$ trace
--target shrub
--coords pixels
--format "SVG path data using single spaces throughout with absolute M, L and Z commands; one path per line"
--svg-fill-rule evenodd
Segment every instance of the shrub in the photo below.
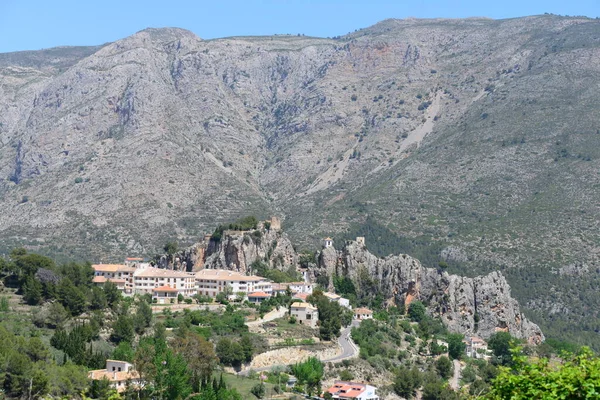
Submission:
M 251 390 L 250 390 L 253 395 L 260 399 L 264 397 L 265 393 L 265 387 L 263 383 L 259 383 L 252 387 Z

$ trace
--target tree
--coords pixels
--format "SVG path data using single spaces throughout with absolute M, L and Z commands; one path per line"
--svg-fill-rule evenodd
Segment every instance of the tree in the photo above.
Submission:
M 194 332 L 188 330 L 182 337 L 176 337 L 172 345 L 175 353 L 181 355 L 187 363 L 188 369 L 191 374 L 194 388 L 198 389 L 202 381 L 204 381 L 210 378 L 218 360 L 213 345 L 201 336 Z
M 240 345 L 242 349 L 244 358 L 244 362 L 250 362 L 254 353 L 254 346 L 250 337 L 251 336 L 247 334 L 242 336 L 240 340 Z
M 600 358 L 594 356 L 589 348 L 582 348 L 579 354 L 569 356 L 561 363 L 551 362 L 545 358 L 533 361 L 524 356 L 520 355 L 520 348 L 513 351 L 513 363 L 512 368 L 500 367 L 500 373 L 493 382 L 490 392 L 485 398 L 492 400 L 510 399 L 514 400 L 537 399 L 587 399 L 598 398 L 600 391 Z
M 152 310 L 150 306 L 147 302 L 141 300 L 137 302 L 137 307 L 133 322 L 135 331 L 139 334 L 143 333 L 145 329 L 149 327 L 151 323 L 152 319 Z
M 55 264 L 53 260 L 44 256 L 36 254 L 29 254 L 18 251 L 16 252 L 12 251 L 11 255 L 17 275 L 21 278 L 29 276 L 33 277 L 40 268 L 52 270 L 55 269 Z
M 46 319 L 46 324 L 52 328 L 56 328 L 61 327 L 64 323 L 69 317 L 67 310 L 63 306 L 62 304 L 56 301 L 51 303 L 48 309 L 48 315 Z
M 190 384 L 190 375 L 185 360 L 180 354 L 176 354 L 171 350 L 167 348 L 162 354 L 157 354 L 155 361 L 154 389 L 157 393 L 159 398 L 174 399 L 185 399 L 192 391 Z
M 94 286 L 90 292 L 90 308 L 93 310 L 102 310 L 106 308 L 108 303 L 106 297 L 104 290 L 98 286 Z
M 513 342 L 513 339 L 509 332 L 496 332 L 489 338 L 488 343 L 488 347 L 493 351 L 494 355 L 497 359 L 500 364 L 506 365 L 510 364 L 511 360 L 511 346 Z
M 410 369 L 404 367 L 400 367 L 397 371 L 393 386 L 395 393 L 402 397 L 409 399 L 416 395 L 416 391 L 421 385 L 423 380 L 422 375 L 420 371 L 414 367 Z
M 354 375 L 347 369 L 345 369 L 341 371 L 339 377 L 340 375 L 340 380 L 345 381 L 351 381 L 354 379 Z
M 82 291 L 74 285 L 72 281 L 68 278 L 63 278 L 59 284 L 57 289 L 60 302 L 67 310 L 70 314 L 74 316 L 79 315 L 86 309 L 86 297 Z
M 250 391 L 256 398 L 261 399 L 264 397 L 266 390 L 265 392 L 265 387 L 264 383 L 261 382 L 252 387 Z
M 111 340 L 116 343 L 126 342 L 131 343 L 134 337 L 134 327 L 133 323 L 132 318 L 127 315 L 123 314 L 119 315 L 116 321 L 113 326 L 113 331 L 110 337 Z
M 114 309 L 117 306 L 121 299 L 121 293 L 118 288 L 113 282 L 108 281 L 103 285 L 103 289 L 109 306 Z
M 424 380 L 422 391 L 422 400 L 459 400 L 459 395 L 447 386 L 445 382 L 433 374 L 427 374 Z
M 307 299 L 307 301 L 317 306 L 320 324 L 319 329 L 319 333 L 322 340 L 332 340 L 338 337 L 340 334 L 342 323 L 342 317 L 345 311 L 338 303 L 330 301 L 320 290 L 315 290 Z
M 465 355 L 466 345 L 463 341 L 464 337 L 462 334 L 455 333 L 457 334 L 451 334 L 447 335 L 448 349 L 449 356 L 453 359 L 460 359 Z
M 452 362 L 448 357 L 444 356 L 440 356 L 436 361 L 435 363 L 435 367 L 437 371 L 441 378 L 445 380 L 449 379 L 452 375 L 453 371 L 453 366 Z
M 163 249 L 169 256 L 170 257 L 174 255 L 178 250 L 178 243 L 175 241 L 169 241 L 164 245 Z
M 226 365 L 230 365 L 236 367 L 240 365 L 245 359 L 243 347 L 238 343 L 231 340 L 227 338 L 222 338 L 217 342 L 216 349 L 216 354 L 222 364 Z
M 115 360 L 119 360 L 123 361 L 132 362 L 134 361 L 135 353 L 130 343 L 125 341 L 121 341 L 117 346 L 113 352 L 111 358 Z
M 409 318 L 414 322 L 419 322 L 423 320 L 425 318 L 426 314 L 426 309 L 422 302 L 418 301 L 412 301 L 409 306 L 408 311 Z
M 25 281 L 22 287 L 23 298 L 27 304 L 32 305 L 37 305 L 41 303 L 42 297 L 42 286 L 40 282 L 35 279 L 33 275 L 28 275 L 25 279 Z
M 319 392 L 320 384 L 324 374 L 324 368 L 322 363 L 315 357 L 309 357 L 305 362 L 294 364 L 291 368 L 292 374 L 298 379 L 298 383 L 302 385 L 306 385 L 308 394 L 312 394 L 316 391 Z

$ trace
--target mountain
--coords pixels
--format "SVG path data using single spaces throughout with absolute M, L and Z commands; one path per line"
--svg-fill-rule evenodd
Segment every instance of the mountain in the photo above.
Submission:
M 341 240 L 361 232 L 378 257 L 399 251 L 417 256 L 427 267 L 446 262 L 449 272 L 474 275 L 502 269 L 526 314 L 550 336 L 597 344 L 600 330 L 600 283 L 598 217 L 600 138 L 598 80 L 600 70 L 600 21 L 584 18 L 547 15 L 505 20 L 474 19 L 388 20 L 344 36 L 329 39 L 284 35 L 203 40 L 182 29 L 147 29 L 125 39 L 96 47 L 56 49 L 0 55 L 0 184 L 2 252 L 20 244 L 57 256 L 109 261 L 128 255 L 153 255 L 168 239 L 190 244 L 220 223 L 245 215 L 282 215 L 286 231 L 305 248 L 315 248 L 320 237 L 329 234 Z

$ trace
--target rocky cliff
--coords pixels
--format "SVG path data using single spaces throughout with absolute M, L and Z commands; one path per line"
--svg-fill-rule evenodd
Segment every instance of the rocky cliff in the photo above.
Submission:
M 385 258 L 379 258 L 370 253 L 365 247 L 355 242 L 349 242 L 339 251 L 331 247 L 322 250 L 319 256 L 319 266 L 310 272 L 313 279 L 323 274 L 330 278 L 335 275 L 351 277 L 358 291 L 380 292 L 388 299 L 396 304 L 407 304 L 416 299 L 425 303 L 431 313 L 440 317 L 450 331 L 480 335 L 485 338 L 500 330 L 509 332 L 516 337 L 526 339 L 530 343 L 537 344 L 544 340 L 544 335 L 538 326 L 527 319 L 521 311 L 518 302 L 511 296 L 510 287 L 500 271 L 473 278 L 459 277 L 437 269 L 423 267 L 419 261 L 407 255 L 389 256 Z
M 157 265 L 162 268 L 195 271 L 205 268 L 234 270 L 246 274 L 253 273 L 250 267 L 256 260 L 266 263 L 269 268 L 284 271 L 291 268 L 295 269 L 299 267 L 298 256 L 287 234 L 276 228 L 266 228 L 261 224 L 258 229 L 247 231 L 236 231 L 226 230 L 220 239 L 216 240 L 209 235 L 205 236 L 203 240 L 171 256 L 163 255 L 158 258 Z

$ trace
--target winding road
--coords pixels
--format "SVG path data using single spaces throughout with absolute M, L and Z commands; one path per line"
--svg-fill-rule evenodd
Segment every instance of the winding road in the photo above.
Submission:
M 352 341 L 351 335 L 351 331 L 352 327 L 357 327 L 361 322 L 357 320 L 354 320 L 351 325 L 343 329 L 338 340 L 338 344 L 342 349 L 342 353 L 339 355 L 332 358 L 320 360 L 323 362 L 337 362 L 341 361 L 345 359 L 352 358 L 358 355 L 359 349 L 357 345 Z

